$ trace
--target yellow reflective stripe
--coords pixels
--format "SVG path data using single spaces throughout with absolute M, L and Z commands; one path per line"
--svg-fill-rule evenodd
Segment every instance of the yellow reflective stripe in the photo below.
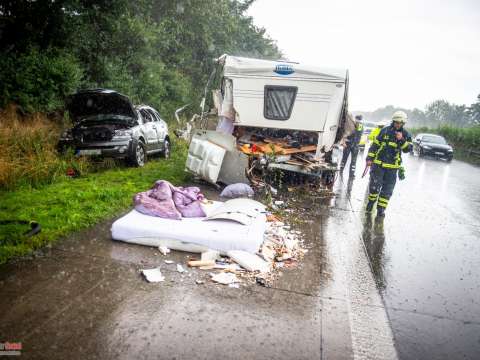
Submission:
M 374 137 L 373 142 L 374 144 L 379 145 L 380 145 L 380 142 L 375 138 Z
M 384 197 L 379 197 L 378 201 L 380 202 L 387 203 L 388 203 L 389 199 L 383 198 Z
M 378 159 L 379 154 L 381 153 L 385 145 L 384 141 L 383 144 L 382 142 L 379 149 L 378 149 L 376 153 L 374 162 L 378 164 L 381 164 L 381 161 L 379 160 Z
M 401 156 L 401 152 L 399 151 L 398 153 L 397 151 L 395 165 L 397 165 L 399 168 L 401 165 L 401 160 L 402 162 Z
M 384 163 L 383 162 L 382 167 L 387 168 L 397 169 L 401 166 L 397 164 L 392 164 Z
M 378 202 L 377 206 L 383 207 L 386 208 L 387 206 L 388 205 L 380 202 Z
M 374 157 L 375 155 L 375 153 L 369 152 L 368 155 L 370 157 Z
M 408 142 L 408 141 L 404 143 L 401 147 L 402 150 L 409 146 L 411 143 L 412 142 Z
M 397 143 L 393 142 L 388 142 L 388 145 L 395 148 L 397 147 Z

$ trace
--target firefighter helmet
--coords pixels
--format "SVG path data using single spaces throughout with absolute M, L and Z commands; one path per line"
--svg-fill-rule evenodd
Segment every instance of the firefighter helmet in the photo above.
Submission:
M 407 121 L 408 117 L 406 113 L 403 111 L 397 111 L 393 114 L 392 119 L 392 121 L 395 122 L 399 122 L 403 124 L 404 125 Z

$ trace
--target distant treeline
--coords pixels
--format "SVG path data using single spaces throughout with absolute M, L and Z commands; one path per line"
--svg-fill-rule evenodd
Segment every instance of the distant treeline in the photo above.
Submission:
M 198 104 L 204 85 L 213 66 L 213 59 L 225 53 L 266 58 L 280 58 L 281 54 L 274 41 L 267 37 L 264 29 L 256 27 L 246 12 L 253 0 L 75 0 L 40 1 L 20 0 L 4 0 L 0 4 L 0 109 L 11 103 L 17 103 L 25 112 L 42 111 L 47 112 L 61 109 L 66 95 L 82 88 L 112 88 L 130 96 L 135 103 L 147 103 L 157 108 L 168 118 L 178 106 L 188 103 Z
M 432 127 L 432 128 L 449 126 L 461 128 L 480 125 L 480 95 L 477 96 L 477 101 L 469 106 L 465 105 L 456 105 L 444 100 L 437 100 L 426 106 L 425 110 L 421 110 L 416 108 L 412 109 L 408 109 L 400 108 L 389 105 L 371 112 L 353 112 L 356 114 L 363 114 L 366 120 L 375 122 L 382 121 L 389 121 L 394 111 L 399 110 L 404 110 L 407 114 L 409 119 L 408 127 Z

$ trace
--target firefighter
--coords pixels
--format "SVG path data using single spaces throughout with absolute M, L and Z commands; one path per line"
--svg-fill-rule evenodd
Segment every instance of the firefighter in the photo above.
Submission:
M 342 173 L 349 156 L 351 153 L 350 173 L 350 177 L 353 178 L 355 173 L 356 163 L 357 158 L 359 150 L 359 143 L 363 133 L 363 123 L 362 119 L 363 119 L 362 115 L 355 115 L 355 129 L 353 133 L 346 138 L 346 145 L 343 151 L 343 155 L 341 163 L 340 170 Z
M 367 166 L 371 166 L 369 189 L 368 202 L 366 208 L 366 213 L 371 213 L 376 202 L 377 202 L 377 217 L 382 219 L 385 215 L 385 211 L 395 186 L 397 174 L 402 181 L 404 174 L 401 153 L 407 153 L 411 151 L 412 145 L 412 140 L 410 135 L 404 128 L 407 118 L 406 112 L 401 111 L 397 111 L 393 114 L 391 125 L 384 127 L 373 142 L 369 150 L 367 157 Z

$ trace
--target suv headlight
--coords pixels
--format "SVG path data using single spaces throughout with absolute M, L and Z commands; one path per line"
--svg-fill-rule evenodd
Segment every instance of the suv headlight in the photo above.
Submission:
M 431 147 L 427 145 L 423 145 L 423 148 L 427 150 L 430 150 L 431 148 Z
M 114 131 L 114 137 L 120 138 L 124 138 L 126 137 L 130 138 L 132 136 L 133 132 L 131 129 L 119 129 Z

